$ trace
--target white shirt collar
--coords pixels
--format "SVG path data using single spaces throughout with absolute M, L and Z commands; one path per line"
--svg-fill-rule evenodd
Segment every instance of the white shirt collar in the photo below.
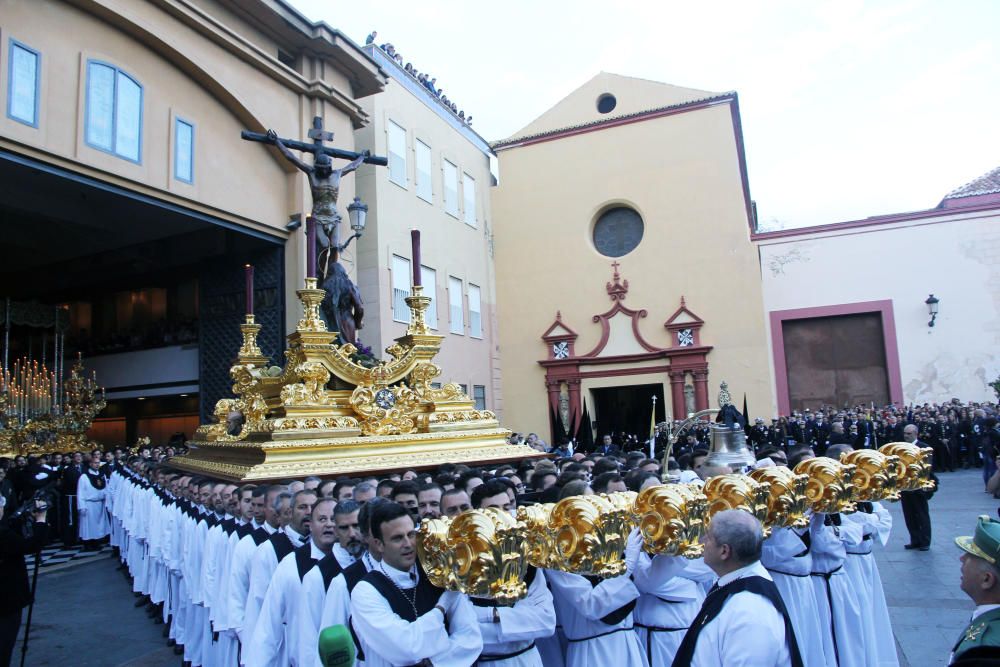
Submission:
M 309 539 L 310 549 L 310 555 L 312 559 L 318 561 L 323 559 L 327 554 L 320 550 L 313 539 Z
M 729 583 L 738 579 L 750 576 L 761 576 L 761 572 L 766 572 L 760 562 L 758 561 L 731 572 L 719 578 L 717 584 L 721 587 Z
M 973 620 L 982 615 L 995 609 L 1000 608 L 1000 604 L 985 604 L 981 605 L 978 605 L 973 612 L 972 616 L 972 620 Z
M 296 546 L 302 546 L 306 539 L 304 535 L 302 535 L 296 531 L 289 525 L 285 526 L 284 530 L 286 534 Z
M 345 568 L 354 563 L 357 559 L 353 556 L 343 547 L 337 542 L 335 542 L 332 549 L 334 557 L 336 558 L 341 568 Z
M 409 572 L 399 570 L 393 567 L 384 561 L 380 561 L 376 567 L 380 571 L 391 579 L 399 588 L 408 589 L 415 587 L 417 583 L 417 572 L 414 566 Z M 414 578 L 411 578 L 411 572 L 412 574 Z
M 266 532 L 270 535 L 275 533 L 279 529 L 272 527 L 268 522 L 264 521 L 262 525 Z

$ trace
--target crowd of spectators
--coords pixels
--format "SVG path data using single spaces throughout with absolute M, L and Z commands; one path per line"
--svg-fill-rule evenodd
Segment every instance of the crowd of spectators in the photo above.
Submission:
M 194 319 L 171 321 L 162 319 L 144 328 L 135 328 L 102 335 L 94 333 L 86 329 L 81 329 L 66 339 L 67 352 L 73 354 L 80 352 L 87 356 L 193 343 L 198 343 L 198 321 Z
M 377 46 L 392 59 L 411 76 L 422 85 L 462 122 L 470 126 L 472 125 L 472 114 L 466 116 L 464 110 L 460 109 L 457 104 L 445 95 L 443 89 L 437 86 L 437 78 L 416 69 L 411 62 L 405 62 L 401 54 L 397 51 L 392 43 L 385 42 Z M 367 36 L 365 44 L 370 45 L 375 44 L 378 32 L 374 31 Z

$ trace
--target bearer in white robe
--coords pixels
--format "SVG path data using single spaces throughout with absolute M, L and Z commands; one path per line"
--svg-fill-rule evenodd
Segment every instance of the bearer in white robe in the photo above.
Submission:
M 775 528 L 763 544 L 761 562 L 767 569 L 780 593 L 792 622 L 804 667 L 837 667 L 832 635 L 829 625 L 824 625 L 821 620 L 828 612 L 821 613 L 810 573 L 812 572 L 812 559 L 809 528 L 802 529 L 784 528 Z M 827 604 L 824 596 L 822 603 Z
M 887 642 L 884 638 L 894 636 L 881 580 L 873 552 L 874 543 L 878 541 L 883 547 L 887 543 L 892 525 L 892 515 L 878 502 L 859 502 L 857 512 L 847 515 L 845 519 L 861 525 L 863 533 L 861 545 L 846 546 L 847 556 L 844 567 L 861 604 L 865 631 L 865 646 L 869 665 L 880 667 L 897 667 L 898 661 L 894 642 Z
M 302 610 L 303 579 L 310 572 L 319 569 L 314 566 L 321 561 L 329 558 L 328 565 L 336 562 L 332 554 L 332 547 L 336 540 L 336 528 L 333 517 L 335 502 L 331 499 L 319 499 L 312 508 L 309 541 L 283 558 L 275 570 L 263 602 L 246 655 L 246 667 L 284 667 L 288 665 L 297 666 L 301 661 L 300 656 L 317 650 L 314 637 L 311 647 L 303 647 L 299 650 L 299 633 L 303 622 L 309 624 L 315 623 L 311 618 L 299 619 L 299 612 L 303 610 L 308 617 L 310 609 Z
M 308 518 L 317 496 L 314 491 L 301 490 L 293 496 L 286 493 L 279 494 L 275 502 L 284 504 L 287 498 L 291 499 L 287 519 L 288 523 L 282 529 L 274 534 L 256 550 L 253 559 L 241 638 L 244 648 L 248 647 L 248 641 L 253 637 L 265 596 L 273 574 L 282 558 L 307 542 Z M 242 657 L 245 661 L 247 657 L 245 650 Z
M 862 666 L 866 664 L 864 640 L 864 624 L 871 621 L 862 615 L 862 609 L 854 586 L 843 567 L 848 546 L 859 546 L 862 541 L 862 530 L 859 524 L 845 520 L 841 514 L 813 514 L 810 526 L 812 562 L 811 579 L 816 596 L 822 625 L 829 628 L 833 638 L 836 663 L 844 667 Z
M 283 486 L 274 485 L 270 487 L 260 487 L 253 492 L 254 501 L 259 502 L 263 498 L 265 502 L 264 509 L 264 520 L 261 527 L 241 537 L 233 553 L 229 576 L 227 625 L 236 633 L 238 642 L 242 646 L 248 646 L 250 633 L 246 630 L 245 615 L 253 560 L 258 549 L 262 547 L 269 537 L 281 529 L 283 519 L 290 516 L 291 495 L 286 492 Z M 246 664 L 240 649 L 240 664 Z
M 352 622 L 364 653 L 366 667 L 383 667 L 413 665 L 425 660 L 438 667 L 467 667 L 475 662 L 482 650 L 482 639 L 472 606 L 467 597 L 451 591 L 442 591 L 431 584 L 417 566 L 415 525 L 411 516 L 401 505 L 390 502 L 374 508 L 371 521 L 373 539 L 377 540 L 383 556 L 382 561 L 355 586 L 352 595 Z
M 349 593 L 345 578 L 337 576 L 356 563 L 364 550 L 359 523 L 360 505 L 352 500 L 344 500 L 336 504 L 333 513 L 333 526 L 324 526 L 324 530 L 331 530 L 335 537 L 329 558 L 307 572 L 302 581 L 302 590 L 298 602 L 298 610 L 295 647 L 292 663 L 296 665 L 319 665 L 318 638 L 322 628 L 335 624 L 346 625 L 350 614 Z M 320 625 L 328 599 L 331 606 L 329 618 L 326 625 Z M 314 507 L 312 531 L 316 530 L 316 512 Z
M 652 665 L 669 665 L 691 622 L 700 609 L 706 592 L 699 581 L 710 578 L 714 580 L 715 574 L 699 559 L 691 560 L 678 556 L 657 555 L 651 556 L 643 550 L 643 542 L 639 532 L 636 528 L 630 536 L 625 556 L 634 582 L 641 594 L 633 611 L 635 629 L 648 663 Z
M 709 593 L 679 647 L 673 664 L 678 666 L 713 667 L 799 667 L 801 663 L 790 621 L 777 588 L 761 563 L 762 527 L 756 518 L 743 510 L 726 510 L 715 514 L 703 539 L 705 563 L 719 575 L 719 580 Z
M 79 538 L 84 541 L 96 541 L 108 536 L 110 532 L 110 525 L 105 509 L 106 481 L 99 471 L 100 459 L 94 455 L 88 463 L 88 469 L 80 477 L 77 484 L 77 504 L 79 515 Z

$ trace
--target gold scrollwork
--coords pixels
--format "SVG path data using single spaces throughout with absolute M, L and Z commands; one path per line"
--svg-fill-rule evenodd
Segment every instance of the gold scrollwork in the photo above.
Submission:
M 362 385 L 355 388 L 350 398 L 350 403 L 355 412 L 360 416 L 360 427 L 363 435 L 391 435 L 412 433 L 415 428 L 415 420 L 409 415 L 419 404 L 419 399 L 413 391 L 404 385 L 390 387 L 368 386 Z

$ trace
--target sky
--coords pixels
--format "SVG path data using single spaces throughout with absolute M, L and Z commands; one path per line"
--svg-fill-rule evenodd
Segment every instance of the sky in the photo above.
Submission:
M 751 191 L 762 227 L 790 228 L 935 207 L 946 193 L 1000 165 L 1000 0 L 803 0 L 614 2 L 549 0 L 485 2 L 441 0 L 362 2 L 290 0 L 307 18 L 324 21 L 361 45 L 371 30 L 378 30 L 378 43 L 389 42 L 419 70 L 437 77 L 439 87 L 473 118 L 476 131 L 490 141 L 510 136 L 602 70 L 714 92 L 736 91 L 739 95 Z

